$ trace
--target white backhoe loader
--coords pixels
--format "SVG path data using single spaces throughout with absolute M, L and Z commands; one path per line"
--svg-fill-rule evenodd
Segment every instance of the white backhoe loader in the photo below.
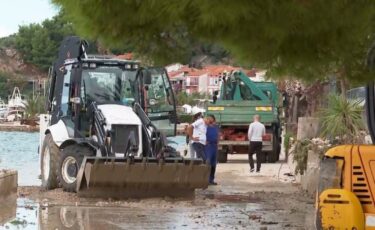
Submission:
M 53 189 L 61 186 L 65 191 L 72 192 L 87 196 L 122 197 L 179 196 L 193 195 L 196 188 L 207 188 L 209 168 L 201 159 L 184 159 L 171 147 L 167 145 L 166 137 L 176 135 L 176 111 L 174 95 L 166 71 L 162 68 L 141 68 L 139 62 L 113 59 L 108 57 L 88 56 L 85 51 L 88 44 L 77 37 L 67 37 L 61 45 L 58 59 L 50 72 L 49 93 L 47 103 L 48 114 L 42 115 L 40 123 L 40 157 L 42 186 L 46 189 Z

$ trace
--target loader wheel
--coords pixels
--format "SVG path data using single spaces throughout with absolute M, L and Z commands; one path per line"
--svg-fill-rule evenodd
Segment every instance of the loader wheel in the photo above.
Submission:
M 58 163 L 58 162 L 60 158 L 60 151 L 59 149 L 54 142 L 51 134 L 47 134 L 44 139 L 44 142 L 43 142 L 41 154 L 42 154 L 41 159 L 41 171 L 42 187 L 47 190 L 50 190 L 58 187 L 57 175 Z
M 67 147 L 63 149 L 59 166 L 58 175 L 59 184 L 61 185 L 64 191 L 71 192 L 76 192 L 77 179 L 77 175 L 82 163 L 84 156 L 93 155 L 93 151 L 88 147 L 74 144 Z

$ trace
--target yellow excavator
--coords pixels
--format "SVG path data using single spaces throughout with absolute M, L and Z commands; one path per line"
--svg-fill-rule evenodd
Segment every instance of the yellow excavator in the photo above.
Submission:
M 375 229 L 375 145 L 341 145 L 333 148 L 327 151 L 321 163 L 319 181 L 317 192 L 316 229 L 343 229 L 358 230 L 367 229 L 365 230 Z M 369 83 L 366 88 L 366 94 L 365 103 L 368 127 L 369 132 L 373 143 L 375 143 L 375 96 L 374 83 Z M 370 50 L 368 57 L 368 67 L 373 70 L 375 62 L 375 48 Z

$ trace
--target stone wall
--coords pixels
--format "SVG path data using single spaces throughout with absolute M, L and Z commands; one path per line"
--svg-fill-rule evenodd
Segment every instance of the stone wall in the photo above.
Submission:
M 8 198 L 17 194 L 17 185 L 18 187 L 17 180 L 18 176 L 17 171 L 13 170 L 0 170 L 0 202 Z
M 308 155 L 307 168 L 306 172 L 302 175 L 296 175 L 297 182 L 301 183 L 302 188 L 308 192 L 309 194 L 314 195 L 318 184 L 319 174 L 319 168 L 320 160 L 318 154 L 311 151 L 309 151 Z M 298 120 L 297 136 L 297 140 L 310 139 L 314 138 L 319 136 L 320 128 L 319 119 L 312 117 L 300 117 Z M 290 155 L 288 162 L 290 168 L 295 169 L 296 165 L 293 161 L 293 155 Z
M 318 137 L 319 135 L 320 128 L 319 119 L 314 117 L 302 117 L 298 118 L 297 138 L 297 140 L 310 139 L 315 138 L 313 137 Z

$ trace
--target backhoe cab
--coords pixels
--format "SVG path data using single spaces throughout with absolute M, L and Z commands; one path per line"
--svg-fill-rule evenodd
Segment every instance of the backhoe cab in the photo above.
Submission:
M 200 160 L 184 159 L 172 148 L 167 144 L 166 136 L 174 136 L 176 131 L 176 112 L 174 95 L 166 71 L 162 68 L 141 68 L 139 62 L 113 59 L 108 57 L 88 56 L 85 51 L 88 44 L 77 37 L 70 37 L 65 39 L 60 48 L 59 57 L 51 71 L 49 95 L 47 103 L 48 115 L 41 116 L 41 143 L 40 153 L 42 186 L 48 190 L 61 186 L 65 191 L 76 192 L 89 196 L 122 197 L 136 197 L 166 195 L 176 196 L 192 194 L 195 188 L 205 188 L 208 184 L 208 167 Z

